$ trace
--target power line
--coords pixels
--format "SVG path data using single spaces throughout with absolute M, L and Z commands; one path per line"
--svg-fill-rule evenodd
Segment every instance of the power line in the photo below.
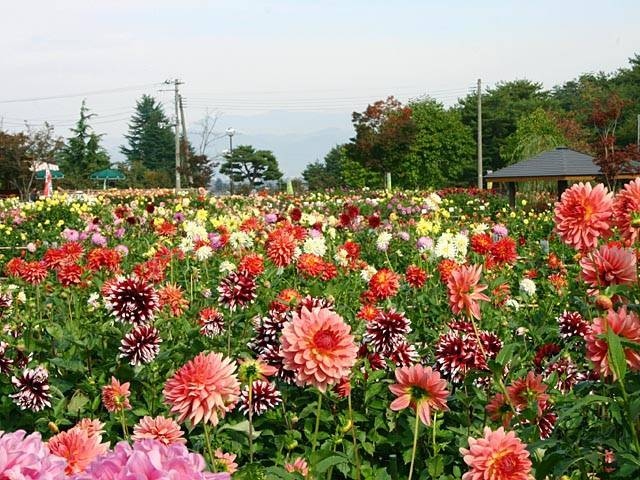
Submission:
M 114 93 L 118 93 L 127 91 L 138 90 L 162 85 L 162 83 L 149 84 L 132 86 L 101 90 L 89 91 L 77 93 L 66 94 L 47 96 L 4 100 L 0 100 L 0 104 L 15 103 L 33 102 L 49 100 L 69 98 L 96 95 L 100 95 Z

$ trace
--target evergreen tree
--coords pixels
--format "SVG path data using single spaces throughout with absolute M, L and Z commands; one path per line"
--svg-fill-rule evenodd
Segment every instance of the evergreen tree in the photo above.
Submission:
M 172 130 L 171 123 L 165 114 L 162 105 L 149 95 L 144 95 L 136 104 L 136 110 L 129 125 L 129 132 L 125 137 L 128 142 L 128 146 L 121 146 L 121 152 L 126 156 L 129 169 L 133 168 L 136 162 L 140 162 L 141 166 L 150 172 L 144 177 L 151 181 L 157 181 L 156 187 L 167 187 L 175 185 L 175 145 L 174 134 Z
M 236 147 L 231 154 L 227 155 L 220 169 L 220 173 L 227 175 L 235 182 L 240 182 L 247 181 L 252 188 L 261 185 L 266 181 L 271 180 L 279 180 L 283 175 L 279 169 L 277 160 L 271 151 L 263 150 L 256 150 L 252 147 L 247 145 Z
M 109 156 L 105 149 L 100 145 L 101 135 L 95 133 L 89 124 L 89 120 L 96 116 L 89 111 L 83 99 L 80 111 L 80 117 L 75 127 L 70 130 L 73 134 L 67 141 L 60 153 L 60 167 L 65 176 L 64 184 L 76 188 L 81 188 L 90 186 L 89 174 L 110 167 Z

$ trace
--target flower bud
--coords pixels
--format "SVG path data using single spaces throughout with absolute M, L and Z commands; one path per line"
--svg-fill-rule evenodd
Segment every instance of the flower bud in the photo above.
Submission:
M 611 309 L 613 305 L 611 298 L 603 294 L 601 294 L 596 297 L 595 304 L 597 309 L 604 311 Z

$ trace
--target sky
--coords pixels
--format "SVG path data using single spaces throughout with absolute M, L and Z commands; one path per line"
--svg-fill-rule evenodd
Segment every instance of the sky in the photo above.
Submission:
M 213 157 L 229 146 L 223 130 L 235 128 L 234 145 L 245 144 L 273 150 L 286 177 L 298 177 L 308 163 L 321 159 L 333 146 L 352 137 L 351 112 L 364 110 L 368 104 L 392 94 L 403 101 L 427 94 L 449 106 L 473 89 L 479 77 L 487 87 L 503 81 L 525 78 L 543 83 L 547 89 L 588 72 L 613 71 L 628 64 L 628 58 L 640 52 L 640 4 L 637 0 L 595 1 L 522 1 L 340 0 L 263 0 L 207 1 L 185 0 L 71 0 L 39 1 L 3 2 L 0 53 L 0 120 L 4 129 L 21 130 L 25 120 L 35 126 L 46 120 L 55 125 L 57 134 L 68 137 L 84 97 L 95 116 L 92 123 L 115 161 L 123 159 L 118 152 L 137 98 L 145 93 L 154 95 L 165 104 L 167 113 L 173 115 L 173 94 L 163 81 L 180 78 L 190 138 L 197 144 L 198 124 L 207 112 L 217 117 L 216 130 L 220 136 L 209 152 Z

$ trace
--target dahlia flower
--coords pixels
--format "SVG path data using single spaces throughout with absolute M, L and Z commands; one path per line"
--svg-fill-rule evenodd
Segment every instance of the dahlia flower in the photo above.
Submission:
M 47 444 L 49 449 L 53 454 L 66 459 L 67 463 L 64 472 L 68 475 L 81 472 L 85 470 L 93 460 L 107 452 L 109 445 L 108 443 L 100 443 L 103 437 L 98 433 L 92 433 L 83 428 L 76 426 L 69 430 L 61 432 L 49 439 Z
M 424 425 L 431 425 L 431 411 L 448 410 L 447 399 L 449 393 L 446 389 L 446 381 L 440 378 L 440 374 L 432 369 L 418 364 L 411 366 L 396 369 L 395 376 L 398 383 L 388 386 L 392 393 L 397 397 L 390 405 L 391 410 L 398 411 L 410 407 L 415 410 L 418 417 Z
M 218 286 L 219 298 L 219 302 L 233 311 L 238 307 L 242 308 L 246 308 L 249 304 L 254 302 L 256 297 L 256 290 L 257 286 L 254 277 L 250 276 L 245 273 L 231 272 L 226 277 L 222 278 Z
M 232 474 L 238 470 L 238 466 L 235 460 L 237 456 L 236 454 L 226 453 L 220 449 L 216 449 L 214 453 L 214 462 L 215 470 Z
M 149 363 L 155 359 L 159 351 L 159 346 L 162 341 L 159 335 L 159 331 L 154 326 L 144 325 L 135 325 L 132 330 L 123 337 L 120 348 L 120 357 L 128 360 L 130 364 L 134 366 Z
M 274 384 L 268 381 L 257 380 L 252 383 L 251 407 L 252 415 L 260 415 L 264 413 L 268 410 L 272 409 L 281 403 L 281 394 Z M 249 388 L 247 384 L 243 389 L 240 394 L 239 410 L 244 414 L 248 414 L 249 410 Z
M 363 341 L 372 345 L 377 352 L 387 354 L 393 352 L 397 345 L 405 341 L 407 334 L 411 332 L 411 321 L 401 312 L 397 312 L 393 309 L 386 311 L 379 311 L 376 317 L 367 323 L 367 328 L 364 336 Z
M 580 337 L 585 337 L 589 331 L 589 324 L 584 319 L 580 313 L 576 311 L 574 312 L 565 311 L 561 315 L 556 318 L 560 333 L 561 338 L 566 339 L 577 336 Z
M 24 410 L 28 409 L 37 412 L 45 408 L 51 406 L 50 400 L 51 396 L 49 390 L 48 371 L 43 367 L 39 366 L 33 369 L 26 368 L 19 377 L 13 376 L 11 381 L 18 391 L 10 396 L 19 407 Z
M 301 457 L 297 457 L 294 461 L 289 463 L 285 463 L 285 470 L 290 473 L 300 473 L 305 479 L 308 474 L 308 465 L 305 459 Z
M 283 327 L 281 338 L 281 354 L 284 360 L 284 367 L 296 373 L 296 383 L 300 386 L 312 385 L 324 392 L 328 386 L 332 385 L 349 375 L 357 357 L 357 349 L 353 337 L 350 333 L 350 328 L 339 315 L 327 308 L 316 307 L 311 310 L 303 307 L 300 313 L 295 313 L 292 320 Z
M 592 188 L 591 184 L 579 182 L 563 192 L 560 201 L 555 203 L 555 219 L 556 231 L 561 239 L 567 244 L 578 250 L 586 251 L 596 247 L 599 237 L 607 237 L 610 233 L 613 202 L 612 195 L 603 184 L 599 184 Z
M 485 285 L 478 285 L 482 269 L 481 265 L 471 266 L 464 265 L 452 271 L 447 282 L 450 306 L 454 314 L 464 313 L 466 316 L 480 319 L 480 306 L 478 302 L 481 300 L 488 301 L 489 297 L 482 293 L 488 287 Z
M 639 221 L 640 215 L 640 179 L 636 179 L 626 184 L 616 195 L 613 202 L 613 222 L 618 228 L 621 235 L 628 245 L 632 245 L 638 238 L 640 231 L 640 225 Z
M 133 277 L 118 277 L 115 281 L 108 284 L 103 290 L 105 304 L 115 318 L 120 321 L 136 324 L 146 324 L 153 320 L 155 314 L 159 308 L 159 299 L 158 294 L 152 285 L 134 275 Z
M 130 391 L 129 390 L 129 382 L 122 384 L 114 377 L 111 378 L 111 383 L 103 386 L 101 395 L 103 404 L 108 412 L 118 412 L 132 408 L 129 402 Z
M 607 335 L 610 328 L 617 335 L 624 339 L 635 343 L 640 344 L 640 318 L 633 312 L 627 312 L 626 307 L 621 307 L 618 311 L 609 310 L 605 316 L 594 319 L 589 332 L 586 337 L 587 358 L 593 362 L 600 373 L 605 376 L 613 375 L 613 379 L 617 378 L 609 363 Z M 628 367 L 632 370 L 636 371 L 640 370 L 640 351 L 627 347 L 623 349 Z M 603 334 L 605 338 L 600 338 Z
M 166 382 L 163 392 L 166 403 L 171 406 L 171 412 L 179 414 L 178 422 L 182 422 L 188 419 L 194 426 L 202 421 L 217 425 L 220 417 L 224 417 L 227 411 L 231 410 L 239 400 L 240 386 L 235 373 L 237 363 L 219 353 L 201 353 L 185 364 Z
M 580 265 L 582 269 L 581 275 L 584 281 L 592 288 L 603 288 L 611 285 L 626 284 L 635 282 L 637 278 L 636 265 L 637 261 L 636 256 L 632 250 L 616 246 L 602 245 L 597 249 L 586 255 L 580 259 Z
M 7 479 L 38 480 L 56 480 L 64 478 L 66 460 L 51 453 L 38 432 L 27 435 L 23 429 L 13 432 L 7 433 L 0 431 L 0 478 Z
M 140 441 L 146 439 L 154 439 L 161 442 L 166 445 L 177 443 L 186 444 L 187 440 L 182 436 L 184 435 L 178 424 L 175 420 L 159 416 L 153 418 L 149 416 L 144 416 L 134 427 L 132 439 L 135 441 Z
M 383 300 L 395 296 L 399 289 L 399 275 L 392 271 L 386 268 L 384 268 L 379 270 L 373 275 L 369 281 L 369 289 L 378 300 Z
M 207 337 L 214 337 L 223 333 L 224 329 L 224 319 L 223 314 L 214 308 L 207 307 L 201 310 L 199 314 L 198 321 L 200 327 L 200 334 L 201 334 Z

